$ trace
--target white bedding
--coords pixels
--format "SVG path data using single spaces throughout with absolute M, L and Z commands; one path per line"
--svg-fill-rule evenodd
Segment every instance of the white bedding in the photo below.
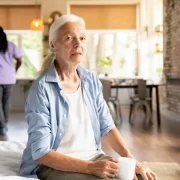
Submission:
M 37 177 L 35 176 L 27 177 L 20 177 L 19 175 L 19 171 L 22 154 L 25 147 L 25 143 L 16 142 L 0 141 L 0 180 L 37 180 Z

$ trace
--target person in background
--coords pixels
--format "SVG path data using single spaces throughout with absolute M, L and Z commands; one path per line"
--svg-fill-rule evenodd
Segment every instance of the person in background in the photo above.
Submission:
M 7 41 L 7 38 L 5 32 L 4 32 L 2 27 L 0 27 L 0 135 L 6 135 L 7 130 L 8 116 L 10 109 L 10 104 L 13 87 L 13 86 L 16 82 L 16 73 L 19 68 L 20 67 L 22 62 L 21 59 L 22 55 L 18 48 L 17 49 L 16 45 L 11 42 Z M 14 58 L 16 61 L 16 66 L 14 63 Z
M 44 61 L 42 68 L 40 77 L 33 83 L 28 95 L 25 108 L 25 115 L 28 125 L 28 141 L 22 157 L 20 172 L 21 176 L 37 175 L 39 179 L 48 180 L 98 180 L 103 179 L 110 180 L 120 179 L 117 174 L 119 170 L 118 160 L 108 156 L 101 150 L 101 141 L 102 137 L 120 156 L 134 158 L 124 142 L 119 132 L 115 126 L 107 105 L 103 97 L 102 90 L 102 85 L 96 75 L 90 71 L 83 68 L 79 65 L 83 60 L 86 53 L 86 44 L 87 34 L 84 20 L 78 16 L 72 15 L 62 15 L 60 18 L 55 20 L 50 28 L 49 35 L 49 45 L 52 52 Z M 149 169 L 143 168 L 137 160 L 136 167 L 136 174 L 140 174 L 144 180 L 157 180 L 156 175 Z

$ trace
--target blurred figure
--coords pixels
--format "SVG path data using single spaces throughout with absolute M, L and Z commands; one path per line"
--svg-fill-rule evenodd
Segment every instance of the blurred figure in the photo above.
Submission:
M 12 94 L 13 86 L 16 82 L 16 72 L 19 68 L 20 67 L 22 62 L 21 59 L 22 55 L 18 48 L 17 49 L 16 45 L 11 42 L 7 41 L 6 35 L 1 26 L 0 28 L 0 135 L 5 135 L 7 131 L 7 126 L 9 110 L 10 110 L 10 100 Z M 14 64 L 14 59 L 16 60 L 16 64 Z

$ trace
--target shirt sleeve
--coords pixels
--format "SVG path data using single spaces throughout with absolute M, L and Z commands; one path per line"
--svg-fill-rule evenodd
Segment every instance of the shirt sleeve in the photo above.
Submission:
M 100 123 L 100 127 L 101 137 L 107 134 L 111 129 L 115 127 L 115 125 L 111 115 L 109 109 L 105 100 L 104 99 L 102 91 L 102 85 L 98 78 L 97 79 L 97 97 L 96 101 L 98 110 L 99 119 Z
M 13 53 L 13 58 L 21 58 L 22 56 L 22 54 L 18 47 L 14 44 Z
M 25 117 L 27 121 L 28 125 L 28 136 L 29 134 L 28 143 L 30 144 L 32 157 L 35 160 L 41 157 L 46 154 L 50 151 L 51 130 L 50 114 L 49 107 L 49 102 L 45 92 L 45 89 L 40 84 L 36 84 L 35 86 L 34 84 L 30 90 L 26 103 L 25 110 Z

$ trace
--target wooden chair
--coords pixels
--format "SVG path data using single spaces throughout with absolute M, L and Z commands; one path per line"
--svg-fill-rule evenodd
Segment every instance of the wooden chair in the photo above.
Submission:
M 113 119 L 116 125 L 118 125 L 122 123 L 122 115 L 120 105 L 118 98 L 119 97 L 114 96 L 111 96 L 111 81 L 103 79 L 102 81 L 102 79 L 100 80 L 103 86 L 103 94 L 104 98 L 107 103 L 108 106 Z
M 135 115 L 137 111 L 140 107 L 142 107 L 145 113 L 146 117 L 146 119 L 148 118 L 150 123 L 152 124 L 152 111 L 150 105 L 150 104 L 152 100 L 151 98 L 147 96 L 146 85 L 146 80 L 140 79 L 138 79 L 138 83 L 137 94 L 135 96 L 131 97 L 130 96 L 131 100 L 129 116 L 129 121 L 132 125 L 134 123 L 135 119 Z

